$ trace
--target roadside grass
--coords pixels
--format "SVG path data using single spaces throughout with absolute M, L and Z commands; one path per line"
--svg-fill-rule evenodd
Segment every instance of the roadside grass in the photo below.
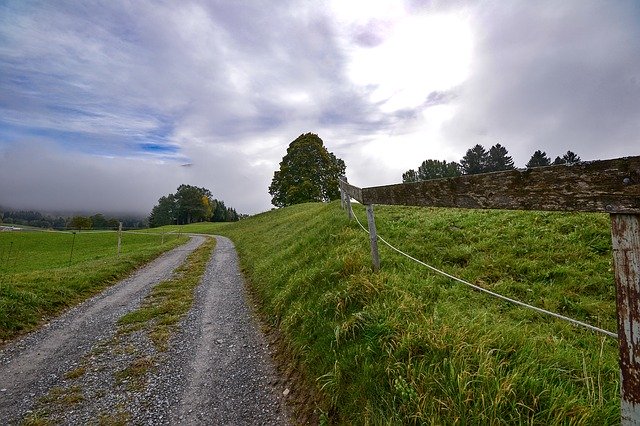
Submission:
M 0 341 L 12 338 L 21 333 L 29 331 L 48 318 L 94 295 L 125 276 L 137 267 L 151 260 L 160 254 L 187 241 L 187 236 L 169 235 L 164 237 L 126 233 L 122 233 L 121 255 L 117 258 L 117 235 L 113 233 L 98 233 L 82 232 L 74 234 L 55 232 L 0 232 Z
M 304 204 L 260 214 L 214 230 L 234 240 L 244 269 L 259 302 L 263 317 L 283 333 L 295 359 L 327 397 L 321 417 L 334 424 L 614 424 L 619 422 L 619 376 L 616 341 L 501 301 L 439 276 L 381 245 L 381 272 L 372 273 L 368 237 L 335 203 Z M 611 263 L 609 223 L 606 215 L 412 208 L 375 206 L 377 231 L 388 241 L 417 258 L 471 282 L 540 307 L 583 320 L 616 332 L 615 293 Z M 364 208 L 354 204 L 355 212 L 366 227 Z
M 184 233 L 199 234 L 205 234 L 212 235 L 220 232 L 230 226 L 233 226 L 236 222 L 200 222 L 186 225 L 168 225 L 160 227 L 147 229 L 146 232 L 151 232 L 168 235 Z

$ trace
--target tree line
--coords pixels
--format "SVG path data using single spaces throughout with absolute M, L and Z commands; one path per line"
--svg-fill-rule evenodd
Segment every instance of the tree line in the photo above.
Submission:
M 146 219 L 135 217 L 120 218 L 106 217 L 101 213 L 88 216 L 77 215 L 71 216 L 54 216 L 35 211 L 21 211 L 5 211 L 0 213 L 0 223 L 13 224 L 11 225 L 38 227 L 40 228 L 61 230 L 68 229 L 118 229 L 120 221 L 125 229 L 130 229 L 146 228 L 147 224 Z
M 431 159 L 424 160 L 417 170 L 411 169 L 402 174 L 402 179 L 404 183 L 435 179 L 509 170 L 515 169 L 514 163 L 506 148 L 499 143 L 494 145 L 487 151 L 482 145 L 478 144 L 468 150 L 459 162 L 449 162 Z M 526 164 L 526 168 L 540 167 L 552 165 L 573 164 L 581 161 L 580 157 L 571 151 L 567 151 L 563 156 L 558 156 L 552 161 L 544 151 L 536 150 Z
M 230 222 L 239 220 L 240 216 L 235 209 L 225 206 L 223 201 L 212 198 L 212 194 L 210 190 L 206 188 L 182 184 L 177 189 L 176 193 L 163 196 L 158 200 L 158 204 L 153 207 L 148 219 L 150 227 L 155 227 L 173 224 L 187 224 L 197 222 L 209 221 L 214 222 Z

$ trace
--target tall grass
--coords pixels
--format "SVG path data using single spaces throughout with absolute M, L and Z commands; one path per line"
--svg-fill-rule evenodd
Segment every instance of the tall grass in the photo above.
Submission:
M 160 254 L 186 241 L 187 237 L 174 235 L 162 237 L 157 235 L 122 234 L 121 255 L 117 257 L 117 235 L 113 233 L 58 233 L 0 232 L 0 340 L 14 337 L 18 334 L 32 329 L 49 317 L 95 294 L 123 277 L 135 268 Z
M 266 319 L 282 331 L 295 357 L 327 398 L 322 408 L 330 422 L 348 424 L 610 424 L 619 422 L 617 346 L 611 339 L 500 301 L 439 276 L 381 246 L 382 269 L 378 274 L 371 271 L 368 239 L 365 233 L 340 210 L 339 203 L 299 205 L 258 215 L 211 231 L 231 236 L 239 251 L 241 260 Z M 611 265 L 609 224 L 605 215 L 376 207 L 377 231 L 390 242 L 418 258 L 488 289 L 615 331 L 615 298 Z M 365 221 L 363 206 L 355 206 L 356 214 Z

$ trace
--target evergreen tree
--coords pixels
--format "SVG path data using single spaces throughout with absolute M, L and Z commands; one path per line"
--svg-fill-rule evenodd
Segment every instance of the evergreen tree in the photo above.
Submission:
M 158 200 L 158 204 L 154 206 L 148 220 L 149 220 L 149 227 L 157 227 L 177 223 L 177 203 L 173 194 L 169 194 L 168 196 L 163 196 Z
M 514 163 L 512 157 L 507 155 L 508 153 L 507 149 L 498 143 L 490 148 L 487 159 L 487 165 L 486 172 L 492 172 L 510 170 L 514 170 Z
M 569 165 L 577 163 L 581 161 L 580 157 L 578 156 L 573 152 L 569 150 L 561 157 L 556 157 L 553 163 L 555 165 L 559 165 L 564 164 Z
M 346 168 L 344 162 L 326 149 L 321 138 L 316 134 L 309 133 L 301 135 L 290 144 L 280 164 L 280 170 L 274 172 L 274 176 L 268 192 L 272 197 L 272 202 L 277 208 L 306 202 L 328 201 L 340 198 L 338 180 L 340 176 L 344 174 Z
M 215 200 L 215 207 L 213 211 L 213 216 L 211 220 L 214 222 L 223 222 L 227 221 L 227 209 L 223 201 Z
M 472 174 L 476 174 L 483 173 L 488 171 L 488 163 L 489 155 L 486 151 L 483 146 L 477 144 L 472 148 L 468 150 L 465 155 L 462 159 L 460 163 L 461 168 L 463 173 L 468 175 Z
M 418 169 L 418 180 L 422 181 L 426 180 L 459 176 L 461 175 L 459 163 L 453 162 L 449 162 L 429 159 L 422 162 L 422 163 Z
M 551 161 L 549 157 L 547 157 L 546 153 L 540 150 L 536 150 L 525 167 L 529 168 L 547 166 L 551 165 Z
M 414 169 L 411 169 L 402 174 L 402 179 L 403 183 L 419 182 L 418 174 Z
M 562 158 L 565 164 L 569 165 L 577 163 L 581 161 L 581 159 L 578 155 L 573 152 L 569 150 L 568 150 L 566 154 L 564 154 Z

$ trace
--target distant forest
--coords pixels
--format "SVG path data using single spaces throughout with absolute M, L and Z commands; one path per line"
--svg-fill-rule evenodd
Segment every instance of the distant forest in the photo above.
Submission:
M 68 216 L 44 214 L 36 211 L 13 211 L 5 209 L 0 209 L 0 223 L 22 226 L 28 226 L 49 229 L 61 230 L 70 229 L 117 229 L 121 221 L 124 229 L 139 229 L 148 227 L 148 222 L 146 218 L 130 216 L 128 217 L 107 217 L 102 214 L 95 214 L 91 216 L 84 216 L 78 215 Z

